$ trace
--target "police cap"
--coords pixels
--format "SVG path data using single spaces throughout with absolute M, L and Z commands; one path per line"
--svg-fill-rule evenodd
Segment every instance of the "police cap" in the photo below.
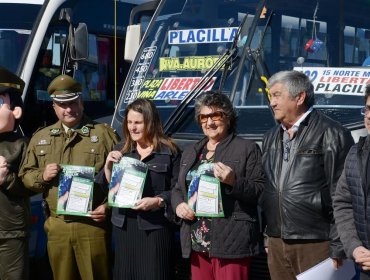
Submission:
M 3 92 L 12 93 L 17 93 L 21 94 L 23 92 L 24 86 L 25 84 L 23 80 L 13 73 L 6 69 L 2 67 L 0 67 L 0 93 L 5 93 Z
M 82 87 L 80 83 L 79 83 L 71 77 L 67 75 L 60 75 L 55 78 L 50 84 L 47 90 L 53 100 L 53 101 L 62 102 L 66 102 L 71 101 L 77 99 L 81 95 Z

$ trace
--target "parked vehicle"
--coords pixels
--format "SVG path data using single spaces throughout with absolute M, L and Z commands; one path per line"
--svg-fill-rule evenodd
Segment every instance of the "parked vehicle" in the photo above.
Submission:
M 220 90 L 230 98 L 238 113 L 237 130 L 242 137 L 250 138 L 260 143 L 264 133 L 276 124 L 269 106 L 269 95 L 266 89 L 266 82 L 271 75 L 281 70 L 289 70 L 294 69 L 305 72 L 311 79 L 315 87 L 316 97 L 315 107 L 350 129 L 355 140 L 364 132 L 361 111 L 365 86 L 370 80 L 370 57 L 370 24 L 367 19 L 370 11 L 370 2 L 359 0 L 348 1 L 340 0 L 292 1 L 276 0 L 161 0 L 158 6 L 139 47 L 134 44 L 127 49 L 131 51 L 126 58 L 133 61 L 120 95 L 119 101 L 116 107 L 112 125 L 119 131 L 127 104 L 139 97 L 151 99 L 156 105 L 161 115 L 166 133 L 174 138 L 181 147 L 201 138 L 203 134 L 194 120 L 194 111 L 193 100 L 202 91 L 211 89 Z M 262 254 L 260 258 L 255 258 L 251 273 L 253 279 L 269 279 L 264 257 Z M 129 26 L 127 36 L 134 38 L 141 25 Z M 134 42 L 141 41 L 137 38 Z

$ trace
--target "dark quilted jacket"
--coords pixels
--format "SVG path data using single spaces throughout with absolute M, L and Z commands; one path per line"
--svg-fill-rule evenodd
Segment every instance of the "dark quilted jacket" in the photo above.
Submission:
M 347 256 L 352 257 L 353 250 L 359 246 L 363 246 L 370 250 L 369 241 L 370 225 L 367 221 L 370 216 L 369 182 L 367 182 L 366 173 L 367 169 L 366 165 L 369 155 L 370 136 L 360 138 L 358 143 L 352 147 L 346 159 L 344 170 L 338 184 L 336 193 L 333 204 L 335 218 L 339 234 Z
M 257 210 L 257 201 L 263 189 L 265 181 L 261 163 L 261 154 L 258 146 L 252 142 L 230 134 L 228 137 L 218 144 L 215 153 L 215 162 L 221 162 L 231 167 L 234 171 L 236 175 L 236 181 L 235 186 L 231 187 L 221 183 L 221 191 L 224 210 L 225 214 L 225 218 L 213 218 L 211 224 L 211 243 L 210 256 L 221 258 L 240 258 L 254 255 L 258 253 L 258 232 L 259 230 Z M 207 138 L 204 139 L 192 146 L 186 148 L 181 159 L 179 177 L 178 183 L 172 192 L 172 204 L 174 211 L 179 204 L 187 200 L 187 194 L 186 175 L 189 171 L 196 163 L 200 152 L 207 141 Z M 183 220 L 181 223 L 181 228 L 180 235 L 183 257 L 188 258 L 191 252 L 191 243 L 190 232 L 191 222 Z

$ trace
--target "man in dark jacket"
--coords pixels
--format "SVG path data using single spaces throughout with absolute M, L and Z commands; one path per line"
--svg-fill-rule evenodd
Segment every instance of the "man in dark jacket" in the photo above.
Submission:
M 346 155 L 353 142 L 350 132 L 337 123 L 313 108 L 314 100 L 314 93 L 313 86 L 308 77 L 299 71 L 283 71 L 272 76 L 269 80 L 268 84 L 271 106 L 274 112 L 274 117 L 280 123 L 268 132 L 263 139 L 263 154 L 262 159 L 267 179 L 267 183 L 261 198 L 261 205 L 265 213 L 267 225 L 266 230 L 268 237 L 268 264 L 272 279 L 296 279 L 296 275 L 304 271 L 327 258 L 332 257 L 336 267 L 340 266 L 340 259 L 344 257 L 339 240 L 333 240 L 336 232 L 332 211 L 332 196 L 335 190 L 337 181 L 341 173 Z
M 336 191 L 333 203 L 335 220 L 342 243 L 347 256 L 354 259 L 358 264 L 361 269 L 361 279 L 370 279 L 370 248 L 369 229 L 370 225 L 368 221 L 370 214 L 369 183 L 370 185 L 370 169 L 369 161 L 370 135 L 360 138 L 359 142 L 351 148 L 346 159 L 343 172 L 338 182 Z M 363 110 L 365 126 L 370 134 L 370 85 L 367 85 L 365 95 L 365 106 Z
M 24 83 L 19 77 L 7 70 L 0 67 L 0 279 L 28 279 L 28 237 L 31 218 L 29 196 L 32 193 L 24 187 L 22 182 L 18 177 L 18 169 L 26 154 L 27 142 L 25 138 L 15 132 L 18 122 L 22 115 L 22 110 L 23 104 L 21 96 L 24 87 Z

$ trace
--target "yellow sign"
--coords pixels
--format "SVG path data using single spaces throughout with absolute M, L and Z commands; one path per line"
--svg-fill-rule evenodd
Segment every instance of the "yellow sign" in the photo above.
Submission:
M 159 70 L 160 72 L 171 71 L 196 71 L 207 70 L 211 68 L 216 62 L 219 58 L 219 56 L 200 56 L 178 57 L 160 57 Z

